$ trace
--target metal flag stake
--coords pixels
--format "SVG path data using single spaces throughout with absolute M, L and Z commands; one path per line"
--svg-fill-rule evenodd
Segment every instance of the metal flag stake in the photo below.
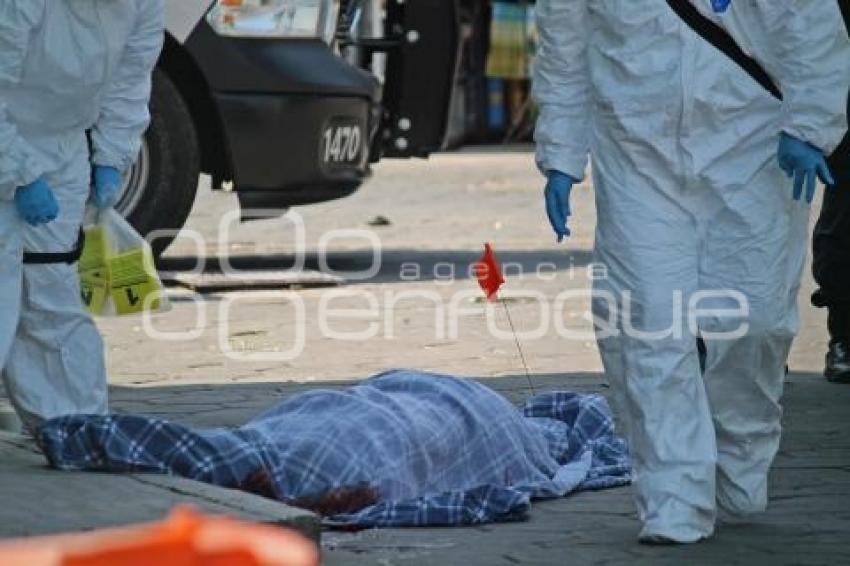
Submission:
M 484 255 L 473 265 L 479 283 L 488 301 L 494 302 L 498 300 L 504 308 L 515 343 L 532 395 L 536 394 L 530 373 L 522 347 L 514 326 L 507 302 L 498 296 L 498 292 L 505 281 L 500 265 L 490 243 L 484 243 Z

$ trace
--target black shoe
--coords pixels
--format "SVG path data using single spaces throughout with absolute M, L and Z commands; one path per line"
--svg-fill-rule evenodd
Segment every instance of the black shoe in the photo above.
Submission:
M 830 342 L 829 350 L 826 357 L 826 363 L 825 376 L 828 381 L 835 383 L 850 383 L 850 340 L 843 340 L 835 339 Z

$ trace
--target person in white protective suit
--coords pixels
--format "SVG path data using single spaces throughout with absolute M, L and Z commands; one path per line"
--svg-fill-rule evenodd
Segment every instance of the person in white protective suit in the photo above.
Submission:
M 536 133 L 538 167 L 548 176 L 547 211 L 559 239 L 569 234 L 566 224 L 570 188 L 584 176 L 588 152 L 592 157 L 598 220 L 595 245 L 596 262 L 606 267 L 595 283 L 593 305 L 600 351 L 623 415 L 633 455 L 635 492 L 644 542 L 694 542 L 712 535 L 718 511 L 738 519 L 766 509 L 767 474 L 778 448 L 784 368 L 798 326 L 797 295 L 806 251 L 809 207 L 797 198 L 805 179 L 814 191 L 814 172 L 829 181 L 823 160 L 846 132 L 846 95 L 850 81 L 850 47 L 835 0 L 714 1 L 716 15 L 709 0 L 694 0 L 693 4 L 728 30 L 766 68 L 785 93 L 780 103 L 736 64 L 691 30 L 663 0 L 538 0 L 537 9 L 541 43 L 533 89 L 541 110 Z M 705 369 L 701 370 L 696 337 L 703 337 L 708 348 Z
M 107 391 L 102 338 L 82 304 L 74 257 L 86 204 L 90 198 L 101 207 L 109 206 L 119 193 L 121 173 L 129 168 L 139 152 L 140 138 L 149 123 L 148 106 L 152 71 L 164 39 L 163 0 L 0 0 L 0 364 L 7 393 L 24 424 L 31 430 L 46 419 L 72 413 L 100 414 L 107 411 Z M 91 153 L 86 135 L 90 129 Z

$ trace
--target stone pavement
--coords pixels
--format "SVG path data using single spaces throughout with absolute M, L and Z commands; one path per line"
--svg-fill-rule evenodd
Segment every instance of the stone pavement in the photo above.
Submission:
M 571 240 L 556 248 L 543 215 L 541 181 L 529 152 L 448 153 L 426 161 L 382 162 L 372 180 L 351 198 L 295 210 L 303 218 L 307 268 L 339 271 L 349 284 L 335 289 L 290 285 L 277 295 L 262 284 L 257 292 L 200 294 L 174 289 L 173 311 L 153 317 L 157 337 L 136 317 L 98 321 L 106 338 L 113 407 L 117 410 L 163 416 L 197 426 L 237 425 L 286 396 L 309 388 L 343 386 L 390 367 L 412 367 L 478 377 L 517 402 L 529 392 L 512 338 L 494 337 L 467 266 L 481 253 L 481 242 L 493 241 L 503 263 L 512 265 L 505 292 L 517 330 L 534 334 L 521 341 L 537 388 L 608 392 L 592 336 L 566 340 L 558 334 L 555 318 L 569 331 L 590 331 L 582 297 L 554 312 L 545 310 L 562 290 L 587 288 L 595 215 L 591 187 L 586 183 L 574 192 Z M 785 404 L 785 438 L 772 478 L 772 502 L 768 513 L 750 525 L 721 526 L 714 540 L 685 548 L 648 548 L 635 543 L 638 526 L 628 488 L 579 495 L 536 505 L 528 522 L 455 529 L 411 529 L 321 534 L 327 565 L 388 565 L 609 564 L 850 564 L 850 441 L 847 434 L 850 388 L 826 383 L 820 376 L 826 342 L 823 313 L 804 304 L 814 285 L 807 273 L 801 293 L 802 330 L 792 352 Z M 150 483 L 160 483 L 157 493 L 219 507 L 222 495 L 197 497 L 198 486 L 171 490 L 168 478 L 63 475 L 43 469 L 38 456 L 15 449 L 9 457 L 7 440 L 0 440 L 0 536 L 84 527 L 85 523 L 110 524 L 163 513 L 173 499 L 152 505 Z M 222 240 L 218 220 L 235 207 L 235 195 L 202 193 L 188 225 L 208 240 L 200 252 L 188 241 L 178 241 L 162 263 L 165 270 L 183 271 L 201 259 L 212 275 L 228 255 L 239 268 L 283 270 L 297 262 L 291 230 L 274 220 L 234 226 L 228 240 Z M 360 319 L 340 317 L 329 322 L 334 330 L 357 331 L 374 322 L 379 332 L 369 340 L 351 341 L 332 336 L 317 315 L 332 291 L 354 291 L 360 295 L 339 298 L 332 307 L 364 309 L 370 296 L 380 301 L 378 310 Z M 279 355 L 302 330 L 305 346 L 301 355 L 282 360 Z M 370 236 L 379 240 L 377 270 L 362 281 L 350 276 L 376 263 Z M 252 500 L 250 513 L 264 521 L 270 502 Z M 454 334 L 440 319 L 456 306 Z M 88 483 L 121 486 L 117 491 L 87 491 Z M 300 299 L 306 315 L 300 319 L 288 300 Z M 391 224 L 371 228 L 368 222 L 382 214 Z M 495 311 L 495 326 L 505 330 L 504 312 Z M 325 249 L 320 243 L 334 230 L 342 230 Z M 419 275 L 410 277 L 410 264 L 418 265 Z M 230 508 L 245 511 L 245 503 L 230 503 Z
M 633 507 L 630 488 L 578 494 L 561 500 L 535 504 L 528 522 L 467 528 L 400 529 L 343 533 L 324 532 L 322 538 L 326 565 L 462 566 L 597 564 L 766 564 L 850 564 L 850 435 L 846 435 L 850 411 L 850 388 L 827 384 L 820 375 L 795 373 L 788 378 L 784 421 L 785 437 L 772 478 L 771 507 L 767 513 L 749 525 L 720 526 L 716 538 L 695 546 L 678 548 L 646 547 L 634 542 L 639 526 Z M 338 387 L 354 383 L 336 381 L 323 384 L 261 384 L 218 386 L 159 387 L 154 389 L 119 389 L 113 395 L 117 408 L 157 414 L 197 425 L 238 424 L 287 395 L 317 387 Z M 532 375 L 533 384 L 538 391 L 562 389 L 609 394 L 608 386 L 600 374 Z M 483 381 L 516 403 L 529 394 L 525 376 L 487 378 Z
M 62 533 L 153 521 L 163 518 L 177 504 L 187 504 L 207 513 L 232 515 L 245 520 L 280 525 L 294 529 L 315 540 L 320 538 L 320 521 L 314 514 L 250 494 L 168 476 L 141 474 L 96 474 L 76 472 L 60 473 L 47 468 L 45 460 L 29 439 L 0 431 L 0 538 Z
M 563 499 L 535 504 L 528 522 L 462 528 L 369 530 L 358 533 L 323 532 L 322 541 L 325 564 L 330 566 L 357 565 L 405 566 L 445 564 L 465 566 L 595 564 L 798 564 L 850 564 L 850 438 L 846 435 L 850 388 L 828 384 L 817 374 L 794 373 L 787 380 L 784 442 L 772 476 L 771 506 L 768 512 L 748 525 L 721 525 L 715 539 L 689 547 L 645 547 L 634 542 L 639 527 L 628 488 L 577 494 Z M 0 532 L 3 536 L 77 528 L 82 514 L 98 518 L 98 526 L 142 519 L 163 512 L 172 501 L 196 502 L 197 487 L 173 489 L 173 500 L 164 500 L 152 490 L 174 481 L 156 476 L 125 476 L 62 474 L 39 468 L 37 458 L 29 455 L 26 472 L 8 469 L 7 443 L 0 442 L 0 499 Z M 238 425 L 287 396 L 310 388 L 348 386 L 354 381 L 335 381 L 308 385 L 291 383 L 165 386 L 150 388 L 114 387 L 111 395 L 117 411 L 156 415 L 197 426 Z M 608 386 L 599 374 L 532 375 L 537 391 L 564 389 L 609 394 Z M 257 512 L 253 496 L 245 495 L 251 504 L 220 501 L 220 494 L 203 505 L 210 510 L 233 512 L 240 509 L 243 516 L 264 521 L 277 520 L 274 507 Z M 483 379 L 486 383 L 517 403 L 529 393 L 524 375 Z M 116 490 L 102 491 L 105 482 L 115 482 Z

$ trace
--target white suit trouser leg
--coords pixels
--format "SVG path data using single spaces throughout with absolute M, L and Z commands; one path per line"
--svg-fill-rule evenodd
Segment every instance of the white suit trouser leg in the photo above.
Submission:
M 22 297 L 22 259 L 21 236 L 22 224 L 12 201 L 2 200 L 0 204 L 0 368 L 5 367 L 14 341 L 19 321 Z
M 789 348 L 798 327 L 796 302 L 806 250 L 808 207 L 790 200 L 788 183 L 772 160 L 755 173 L 747 185 L 727 189 L 711 185 L 708 179 L 671 199 L 676 183 L 653 186 L 655 179 L 641 178 L 639 173 L 624 174 L 627 185 L 616 185 L 602 172 L 597 172 L 596 187 L 598 205 L 597 260 L 606 266 L 607 277 L 597 280 L 594 308 L 598 321 L 599 345 L 607 373 L 614 387 L 632 447 L 638 510 L 644 525 L 642 536 L 662 536 L 687 543 L 711 535 L 717 507 L 740 516 L 765 509 L 767 501 L 767 473 L 779 446 L 782 384 Z M 698 366 L 691 303 L 698 293 L 711 293 L 698 302 L 698 331 L 708 340 L 707 372 L 702 376 Z M 606 320 L 614 322 L 616 333 L 606 332 Z M 678 303 L 684 308 L 682 316 L 674 314 Z M 614 320 L 610 311 L 618 311 L 621 320 Z M 669 328 L 668 334 L 648 335 Z M 676 335 L 677 321 L 683 329 Z
M 701 378 L 695 336 L 688 324 L 686 306 L 698 287 L 698 237 L 693 216 L 680 203 L 664 194 L 676 182 L 659 177 L 642 176 L 638 170 L 620 173 L 617 185 L 604 171 L 604 166 L 596 162 L 595 182 L 598 216 L 595 254 L 597 262 L 606 267 L 594 283 L 594 313 L 597 319 L 598 342 L 605 369 L 613 388 L 631 450 L 637 508 L 643 525 L 641 537 L 664 537 L 683 542 L 694 542 L 713 533 L 715 514 L 715 483 L 716 453 L 715 436 L 705 388 Z
M 4 307 L 0 316 L 0 351 L 5 387 L 22 421 L 31 431 L 46 419 L 69 414 L 103 414 L 107 412 L 107 389 L 102 338 L 82 304 L 76 264 L 22 265 L 22 250 L 37 252 L 63 252 L 72 250 L 77 239 L 89 190 L 89 166 L 85 153 L 81 150 L 67 171 L 48 178 L 59 202 L 61 216 L 45 226 L 31 227 L 18 218 L 14 203 L 6 201 L 1 204 L 0 227 L 3 242 L 15 242 L 2 258 L 4 263 L 0 276 Z
M 706 336 L 707 352 L 705 382 L 713 417 L 718 446 L 717 499 L 719 508 L 727 514 L 740 517 L 764 511 L 768 502 L 768 471 L 779 448 L 782 410 L 780 405 L 787 361 L 793 339 L 799 328 L 798 295 L 808 244 L 809 206 L 790 198 L 790 183 L 771 160 L 753 179 L 752 187 L 758 190 L 736 191 L 713 190 L 724 204 L 709 222 L 724 226 L 736 223 L 741 229 L 709 231 L 700 278 L 704 289 L 736 289 L 745 297 L 748 310 L 747 319 L 708 317 L 699 323 Z M 710 338 L 711 333 L 727 333 L 739 328 L 743 321 L 749 326 L 747 334 L 734 340 Z M 740 210 L 757 210 L 758 214 L 740 215 Z

